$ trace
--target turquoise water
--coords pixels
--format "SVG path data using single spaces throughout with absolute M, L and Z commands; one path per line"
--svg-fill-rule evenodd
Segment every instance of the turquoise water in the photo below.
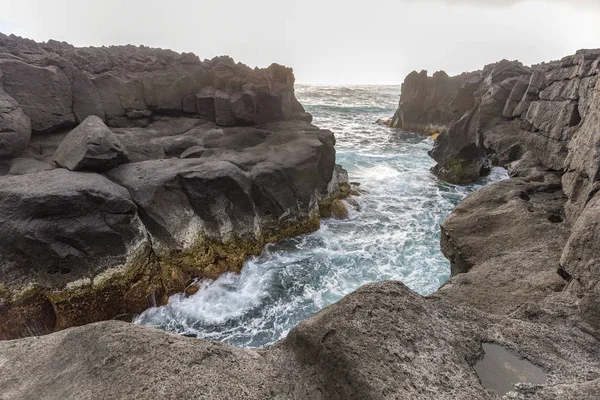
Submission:
M 506 172 L 496 168 L 490 176 L 471 186 L 457 186 L 440 183 L 428 170 L 435 164 L 427 154 L 433 143 L 424 137 L 374 124 L 377 119 L 390 117 L 397 107 L 399 88 L 395 86 L 310 86 L 298 85 L 297 97 L 314 116 L 314 123 L 320 127 L 332 130 L 337 136 L 337 160 L 349 173 L 350 181 L 358 181 L 367 192 L 357 199 L 361 211 L 352 210 L 348 221 L 324 220 L 318 232 L 267 246 L 263 254 L 248 261 L 240 274 L 227 274 L 214 281 L 199 282 L 200 290 L 190 298 L 180 295 L 172 296 L 167 306 L 149 309 L 137 318 L 135 322 L 179 333 L 224 342 L 241 347 L 262 347 L 283 338 L 296 324 L 368 282 L 397 279 L 421 294 L 430 294 L 449 278 L 450 265 L 439 250 L 439 225 L 465 195 L 488 182 L 505 178 Z

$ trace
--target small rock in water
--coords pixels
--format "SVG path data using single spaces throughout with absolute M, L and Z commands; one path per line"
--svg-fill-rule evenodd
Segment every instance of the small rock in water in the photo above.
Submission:
M 197 293 L 199 291 L 200 287 L 196 285 L 190 285 L 185 289 L 185 293 L 186 297 L 190 297 Z
M 338 219 L 348 219 L 349 217 L 349 213 L 345 204 L 340 200 L 335 199 L 332 203 L 331 208 L 331 214 L 333 218 Z
M 483 343 L 482 346 L 485 352 L 483 359 L 478 362 L 474 367 L 480 380 L 482 385 L 486 388 L 501 396 L 513 390 L 513 384 L 521 383 L 534 384 L 545 384 L 548 378 L 542 369 L 527 360 L 515 355 L 504 347 L 493 343 Z

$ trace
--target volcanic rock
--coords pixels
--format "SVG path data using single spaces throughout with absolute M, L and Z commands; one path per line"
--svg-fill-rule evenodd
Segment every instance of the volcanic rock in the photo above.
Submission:
M 54 154 L 54 161 L 59 165 L 73 171 L 82 170 L 101 172 L 108 170 L 129 161 L 129 157 L 123 146 L 119 141 L 115 134 L 109 129 L 99 117 L 93 116 L 89 116 L 78 126 L 65 137 Z

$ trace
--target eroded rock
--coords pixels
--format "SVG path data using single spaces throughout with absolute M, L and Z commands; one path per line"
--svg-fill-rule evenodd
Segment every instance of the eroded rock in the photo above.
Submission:
M 267 349 L 257 350 L 237 349 L 224 344 L 183 337 L 148 328 L 115 321 L 89 325 L 42 337 L 0 343 L 0 360 L 11 368 L 4 368 L 0 377 L 0 396 L 12 399 L 32 399 L 43 392 L 46 399 L 95 398 L 138 398 L 157 397 L 175 399 L 185 396 L 210 399 L 248 398 L 345 399 L 391 399 L 400 398 L 423 399 L 492 399 L 499 398 L 480 383 L 474 365 L 483 355 L 482 343 L 495 343 L 540 367 L 550 378 L 547 384 L 513 387 L 511 395 L 518 398 L 547 399 L 576 396 L 582 399 L 596 398 L 600 355 L 596 340 L 567 326 L 551 326 L 486 314 L 475 309 L 453 305 L 440 299 L 420 297 L 397 281 L 367 285 L 295 327 L 285 339 Z M 136 371 L 136 379 L 131 380 L 131 371 Z M 67 372 L 77 369 L 76 376 Z
M 63 140 L 54 154 L 54 162 L 63 167 L 73 171 L 82 170 L 101 172 L 108 170 L 129 161 L 129 157 L 125 149 L 116 136 L 104 123 L 99 117 L 93 116 L 89 116 L 78 126 L 69 133 Z

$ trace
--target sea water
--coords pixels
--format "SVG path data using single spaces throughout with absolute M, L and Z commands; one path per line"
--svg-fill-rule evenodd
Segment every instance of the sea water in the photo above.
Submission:
M 350 220 L 323 220 L 319 231 L 267 246 L 261 255 L 248 260 L 240 274 L 227 273 L 216 280 L 199 282 L 200 290 L 189 298 L 180 293 L 171 297 L 168 305 L 149 309 L 136 318 L 134 322 L 174 332 L 227 343 L 240 347 L 262 347 L 283 338 L 297 323 L 340 299 L 366 283 L 387 280 L 399 280 L 418 293 L 430 294 L 448 279 L 451 267 L 439 249 L 440 231 L 439 225 L 461 199 L 474 190 L 492 181 L 506 178 L 506 172 L 499 168 L 494 169 L 491 175 L 470 186 L 456 186 L 439 182 L 429 171 L 435 162 L 426 153 L 434 146 L 431 139 L 374 123 L 379 119 L 386 119 L 393 115 L 399 99 L 399 86 L 319 86 L 297 85 L 296 94 L 299 100 L 314 117 L 314 125 L 334 131 L 337 139 L 337 160 L 348 172 L 351 181 L 359 182 L 364 192 L 357 200 L 361 210 L 350 210 Z

